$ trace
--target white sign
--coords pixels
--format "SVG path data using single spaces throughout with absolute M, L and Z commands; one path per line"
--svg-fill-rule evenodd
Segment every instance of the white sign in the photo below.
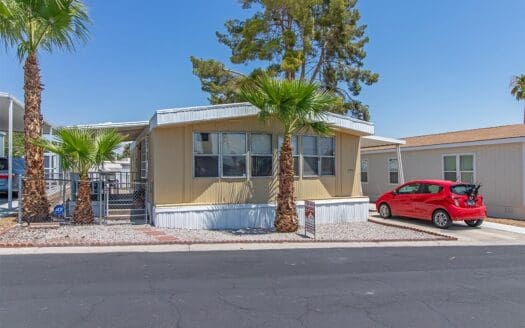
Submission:
M 309 200 L 305 201 L 305 236 L 310 238 L 310 234 L 315 239 L 316 228 L 315 225 L 315 203 Z

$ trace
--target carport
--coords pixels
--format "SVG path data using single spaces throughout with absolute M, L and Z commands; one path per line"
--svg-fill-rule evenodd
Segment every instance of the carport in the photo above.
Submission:
M 398 162 L 399 180 L 400 184 L 405 183 L 402 158 L 401 151 L 401 145 L 403 145 L 407 142 L 403 141 L 405 140 L 383 137 L 374 135 L 370 136 L 366 136 L 361 138 L 361 143 L 360 145 L 361 151 L 367 148 L 373 147 L 396 146 L 396 157 Z
M 8 165 L 8 210 L 13 210 L 13 201 L 12 197 L 13 183 L 12 161 L 13 157 L 13 132 L 24 132 L 24 112 L 25 114 L 24 104 L 16 98 L 8 93 L 0 92 L 0 131 L 8 134 L 8 145 L 7 149 Z M 44 121 L 43 128 L 43 134 L 52 134 L 52 126 L 48 123 Z

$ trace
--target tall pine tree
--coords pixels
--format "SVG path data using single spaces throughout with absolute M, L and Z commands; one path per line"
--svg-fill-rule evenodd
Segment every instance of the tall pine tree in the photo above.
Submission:
M 340 113 L 350 113 L 354 116 L 366 120 L 370 118 L 368 107 L 357 99 L 363 84 L 370 85 L 377 82 L 379 75 L 363 68 L 366 55 L 364 47 L 369 41 L 365 34 L 366 26 L 359 24 L 360 15 L 356 7 L 357 0 L 240 0 L 243 9 L 256 9 L 255 14 L 244 20 L 232 19 L 225 23 L 226 33 L 216 33 L 220 43 L 228 46 L 231 50 L 230 60 L 232 64 L 244 64 L 255 61 L 260 67 L 246 74 L 229 69 L 225 64 L 213 59 L 191 58 L 194 73 L 201 81 L 202 90 L 208 93 L 210 102 L 216 104 L 240 101 L 238 91 L 245 81 L 264 71 L 270 75 L 290 79 L 300 79 L 318 82 L 323 87 L 334 92 L 340 96 L 340 101 L 335 110 Z

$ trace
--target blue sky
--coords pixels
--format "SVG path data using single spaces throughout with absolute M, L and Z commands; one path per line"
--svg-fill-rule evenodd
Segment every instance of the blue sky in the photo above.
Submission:
M 525 0 L 454 0 L 432 1 L 410 0 L 361 0 L 358 5 L 370 38 L 366 66 L 380 74 L 380 82 L 363 90 L 360 99 L 369 105 L 377 135 L 399 137 L 470 128 L 519 123 L 523 121 L 523 106 L 509 95 L 509 85 L 512 75 L 525 72 Z M 86 0 L 93 22 L 90 28 L 91 40 L 85 45 L 79 45 L 76 53 L 56 52 L 52 55 L 41 53 L 41 68 L 45 87 L 42 110 L 46 118 L 55 125 L 114 121 L 147 120 L 156 109 L 207 104 L 207 100 L 191 70 L 190 55 L 227 61 L 229 50 L 216 41 L 215 30 L 223 30 L 223 22 L 229 18 L 241 18 L 246 15 L 236 0 L 197 0 L 189 1 L 153 0 L 147 5 L 138 0 Z M 10 92 L 23 101 L 23 73 L 14 51 L 0 52 L 0 91 Z

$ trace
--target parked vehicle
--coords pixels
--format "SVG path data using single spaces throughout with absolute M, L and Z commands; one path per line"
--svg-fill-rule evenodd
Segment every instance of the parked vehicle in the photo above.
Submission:
M 12 189 L 13 193 L 18 193 L 19 189 L 19 176 L 24 175 L 25 171 L 25 162 L 23 158 L 19 157 L 13 157 L 12 180 Z M 0 193 L 8 193 L 8 157 L 0 157 Z
M 382 218 L 388 218 L 392 216 L 406 217 L 432 221 L 434 225 L 440 228 L 445 229 L 449 228 L 453 221 L 463 221 L 468 225 L 472 227 L 476 227 L 481 225 L 486 217 L 486 208 L 483 202 L 483 197 L 478 193 L 480 185 L 469 184 L 465 183 L 442 180 L 419 180 L 406 183 L 391 191 L 387 192 L 380 196 L 376 202 L 376 208 Z

